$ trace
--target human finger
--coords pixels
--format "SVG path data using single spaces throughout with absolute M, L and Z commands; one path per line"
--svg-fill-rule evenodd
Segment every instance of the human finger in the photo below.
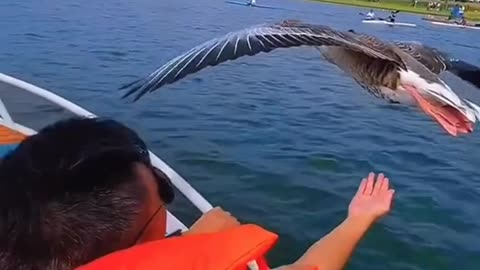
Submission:
M 358 188 L 356 195 L 360 195 L 363 194 L 364 191 L 366 187 L 367 179 L 365 178 L 363 178 Z
M 380 193 L 384 193 L 388 191 L 389 189 L 389 184 L 390 186 L 389 179 L 390 178 L 385 177 L 383 183 L 383 184 L 380 190 Z
M 229 228 L 238 226 L 239 224 L 240 226 L 240 223 L 235 217 L 231 216 L 228 218 L 224 219 L 225 226 Z
M 373 190 L 374 180 L 375 175 L 372 171 L 368 176 L 366 186 L 363 194 L 366 195 L 371 195 L 371 194 Z
M 393 190 L 389 190 L 388 193 L 387 197 L 388 199 L 388 207 L 389 211 L 391 209 L 391 205 L 392 205 L 395 192 L 395 190 L 391 189 Z
M 381 172 L 378 176 L 376 181 L 375 181 L 373 190 L 372 195 L 380 194 L 379 193 L 380 191 L 384 181 L 384 174 L 382 173 Z
M 217 206 L 213 208 L 206 212 L 207 213 L 213 213 L 223 211 L 223 209 L 219 206 Z

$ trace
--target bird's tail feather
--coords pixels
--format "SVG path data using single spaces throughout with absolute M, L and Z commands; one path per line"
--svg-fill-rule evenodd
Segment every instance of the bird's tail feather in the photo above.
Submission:
M 143 79 L 139 79 L 127 84 L 126 84 L 120 87 L 119 88 L 120 91 L 124 91 L 124 90 L 128 89 L 128 91 L 122 95 L 122 99 L 125 99 L 129 97 L 141 88 L 142 88 L 142 84 L 144 81 Z M 139 98 L 140 97 L 136 96 L 133 101 L 137 101 Z
M 130 83 L 122 85 L 123 86 L 119 87 L 119 90 L 123 90 L 128 88 L 141 81 L 141 79 L 138 79 Z

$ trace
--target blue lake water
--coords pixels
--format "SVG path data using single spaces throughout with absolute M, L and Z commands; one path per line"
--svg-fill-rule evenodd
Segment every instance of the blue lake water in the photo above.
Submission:
M 282 6 L 285 10 L 251 8 L 204 0 L 113 0 L 95 1 L 53 0 L 2 0 L 0 4 L 0 71 L 49 89 L 100 115 L 114 117 L 136 128 L 146 139 L 154 151 L 182 175 L 214 204 L 223 206 L 243 221 L 258 223 L 281 234 L 281 241 L 270 257 L 274 265 L 289 263 L 303 253 L 307 247 L 330 230 L 345 217 L 348 204 L 360 180 L 371 170 L 385 172 L 390 178 L 397 192 L 393 212 L 373 228 L 359 247 L 347 269 L 466 269 L 480 269 L 480 175 L 479 171 L 480 137 L 478 132 L 459 138 L 448 137 L 434 122 L 414 108 L 390 105 L 371 96 L 335 67 L 322 60 L 316 50 L 309 48 L 282 50 L 241 59 L 204 70 L 132 104 L 120 99 L 119 86 L 152 71 L 173 57 L 208 39 L 255 24 L 279 21 L 290 18 L 373 34 L 387 40 L 416 40 L 433 46 L 480 66 L 480 31 L 452 29 L 430 25 L 418 16 L 400 14 L 397 20 L 419 24 L 417 28 L 361 24 L 360 9 L 311 2 L 276 0 L 256 0 L 259 4 Z M 448 81 L 458 93 L 480 102 L 479 91 L 454 79 Z M 185 221 L 192 222 L 200 214 L 182 200 L 174 209 Z

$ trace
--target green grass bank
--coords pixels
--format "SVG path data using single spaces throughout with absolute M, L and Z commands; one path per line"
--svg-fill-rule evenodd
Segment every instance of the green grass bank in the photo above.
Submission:
M 412 2 L 403 0 L 384 0 L 380 1 L 360 0 L 313 0 L 311 1 L 353 6 L 369 8 L 381 9 L 390 10 L 399 10 L 403 12 L 429 15 L 442 16 L 447 16 L 451 12 L 447 9 L 439 10 L 428 10 L 427 8 L 428 2 L 418 2 L 416 7 L 412 6 Z M 470 21 L 480 21 L 480 4 L 472 3 L 462 3 L 466 8 L 465 17 Z M 449 8 L 455 4 L 453 2 L 449 3 Z M 443 5 L 444 1 L 441 2 Z

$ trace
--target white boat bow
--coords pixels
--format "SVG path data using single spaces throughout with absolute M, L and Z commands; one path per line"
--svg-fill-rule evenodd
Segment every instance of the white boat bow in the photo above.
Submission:
M 416 24 L 411 23 L 397 22 L 390 22 L 383 20 L 362 20 L 362 23 L 375 24 L 381 24 L 395 26 L 401 26 L 416 27 Z

